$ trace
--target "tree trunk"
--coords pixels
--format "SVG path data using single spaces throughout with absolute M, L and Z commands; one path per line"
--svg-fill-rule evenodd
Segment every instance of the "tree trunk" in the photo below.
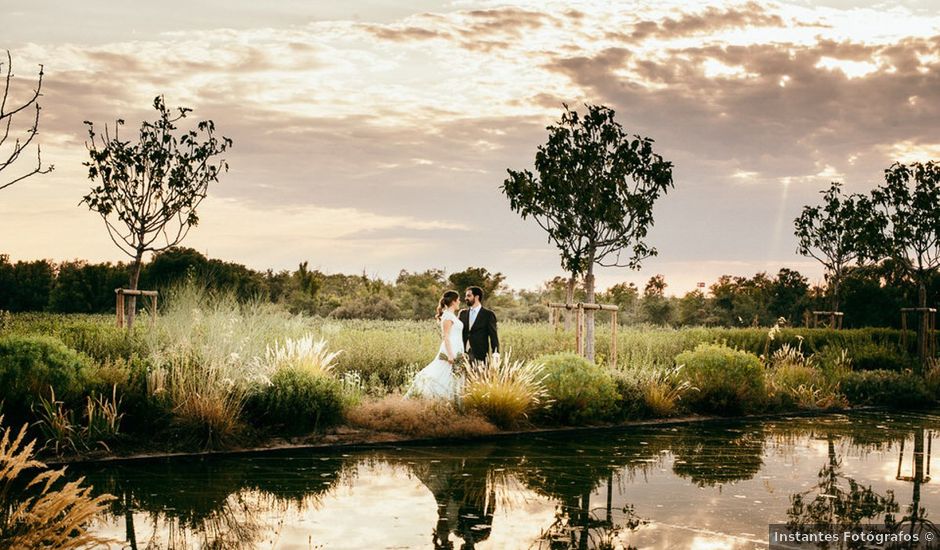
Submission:
M 832 280 L 833 281 L 832 290 L 832 312 L 839 312 L 840 300 L 840 295 L 841 277 L 839 274 L 835 274 Z
M 565 304 L 572 304 L 574 299 L 574 290 L 576 282 L 576 276 L 572 273 L 568 280 L 566 292 L 566 297 Z M 572 330 L 573 320 L 575 313 L 573 309 L 566 309 L 565 314 L 565 331 L 568 332 Z
M 142 260 L 143 252 L 141 251 L 136 255 L 134 266 L 133 264 L 129 282 L 129 290 L 137 290 L 140 275 L 142 267 Z M 127 300 L 126 311 L 127 321 L 126 325 L 128 330 L 132 329 L 136 315 L 136 301 L 137 297 L 133 295 L 128 295 Z
M 929 348 L 928 339 L 934 337 L 929 332 L 929 313 L 926 311 L 927 303 L 925 275 L 921 275 L 918 279 L 918 316 L 919 320 L 918 325 L 918 356 L 921 373 L 925 373 L 927 369 L 928 353 Z
M 585 310 L 585 329 L 584 333 L 585 343 L 585 358 L 592 362 L 595 360 L 595 312 L 593 309 Z M 591 252 L 585 278 L 586 303 L 592 304 L 595 303 L 594 255 Z

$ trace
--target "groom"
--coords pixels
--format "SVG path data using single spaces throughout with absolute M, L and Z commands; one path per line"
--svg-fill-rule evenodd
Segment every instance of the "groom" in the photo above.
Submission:
M 493 352 L 494 356 L 498 357 L 499 346 L 496 317 L 493 311 L 482 307 L 483 291 L 480 287 L 472 286 L 465 290 L 465 300 L 468 307 L 460 312 L 459 318 L 463 324 L 463 339 L 465 350 L 470 354 L 470 358 L 475 361 L 485 361 L 489 352 Z

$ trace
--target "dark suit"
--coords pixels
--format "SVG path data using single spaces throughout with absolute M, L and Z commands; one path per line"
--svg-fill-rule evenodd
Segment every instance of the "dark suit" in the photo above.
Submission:
M 465 350 L 469 342 L 470 350 L 470 357 L 475 360 L 485 360 L 490 352 L 497 352 L 499 348 L 497 325 L 497 320 L 495 315 L 491 310 L 481 307 L 471 328 L 470 325 L 470 309 L 465 309 L 460 312 L 459 318 L 463 324 L 463 339 Z

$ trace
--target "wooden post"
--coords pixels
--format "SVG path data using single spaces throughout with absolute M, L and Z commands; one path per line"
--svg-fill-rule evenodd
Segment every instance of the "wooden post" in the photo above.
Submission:
M 901 308 L 901 333 L 902 347 L 905 352 L 908 352 L 907 333 L 907 312 L 905 308 Z
M 157 294 L 153 294 L 151 297 L 151 323 L 152 327 L 155 324 L 157 316 Z
M 611 368 L 616 369 L 617 365 L 617 335 L 619 322 L 618 311 L 610 311 L 611 317 L 611 336 L 610 353 L 611 357 L 610 362 Z
M 126 322 L 125 297 L 129 295 L 149 298 L 150 302 L 151 316 L 151 322 L 152 326 L 156 322 L 158 293 L 157 291 L 137 290 L 132 290 L 120 288 L 115 289 L 116 297 L 116 305 L 115 309 L 116 315 L 116 323 L 117 327 L 121 328 L 125 327 Z
M 123 289 L 116 289 L 116 326 L 123 329 L 125 320 L 125 305 Z
M 579 303 L 578 306 L 578 316 L 575 328 L 575 346 L 578 351 L 578 355 L 584 355 L 584 305 Z

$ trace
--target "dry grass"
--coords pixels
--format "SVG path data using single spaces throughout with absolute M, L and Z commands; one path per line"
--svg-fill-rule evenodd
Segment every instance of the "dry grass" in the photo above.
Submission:
M 500 427 L 507 428 L 516 424 L 537 408 L 545 404 L 548 398 L 548 392 L 544 383 L 543 365 L 531 362 L 512 361 L 510 351 L 503 356 L 493 357 L 485 364 L 476 364 L 467 369 L 467 379 L 464 389 L 463 402 L 467 409 L 477 411 Z
M 4 429 L 0 445 L 0 548 L 65 549 L 97 548 L 117 541 L 100 538 L 87 532 L 86 528 L 96 515 L 105 510 L 107 503 L 113 499 L 112 495 L 91 496 L 92 487 L 83 485 L 84 478 L 62 483 L 66 469 L 52 470 L 47 468 L 45 464 L 32 458 L 34 442 L 23 445 L 26 429 L 25 425 L 14 438 L 9 428 Z
M 686 392 L 691 390 L 691 385 L 680 377 L 681 367 L 661 372 L 650 371 L 646 374 L 642 392 L 645 405 L 654 417 L 668 417 L 677 413 L 679 403 Z
M 417 437 L 466 437 L 490 434 L 497 432 L 496 427 L 479 414 L 472 412 L 460 413 L 450 403 L 439 400 L 405 399 L 399 395 L 390 395 L 377 400 L 366 401 L 354 407 L 347 412 L 347 422 L 352 426 L 378 431 L 391 432 Z

